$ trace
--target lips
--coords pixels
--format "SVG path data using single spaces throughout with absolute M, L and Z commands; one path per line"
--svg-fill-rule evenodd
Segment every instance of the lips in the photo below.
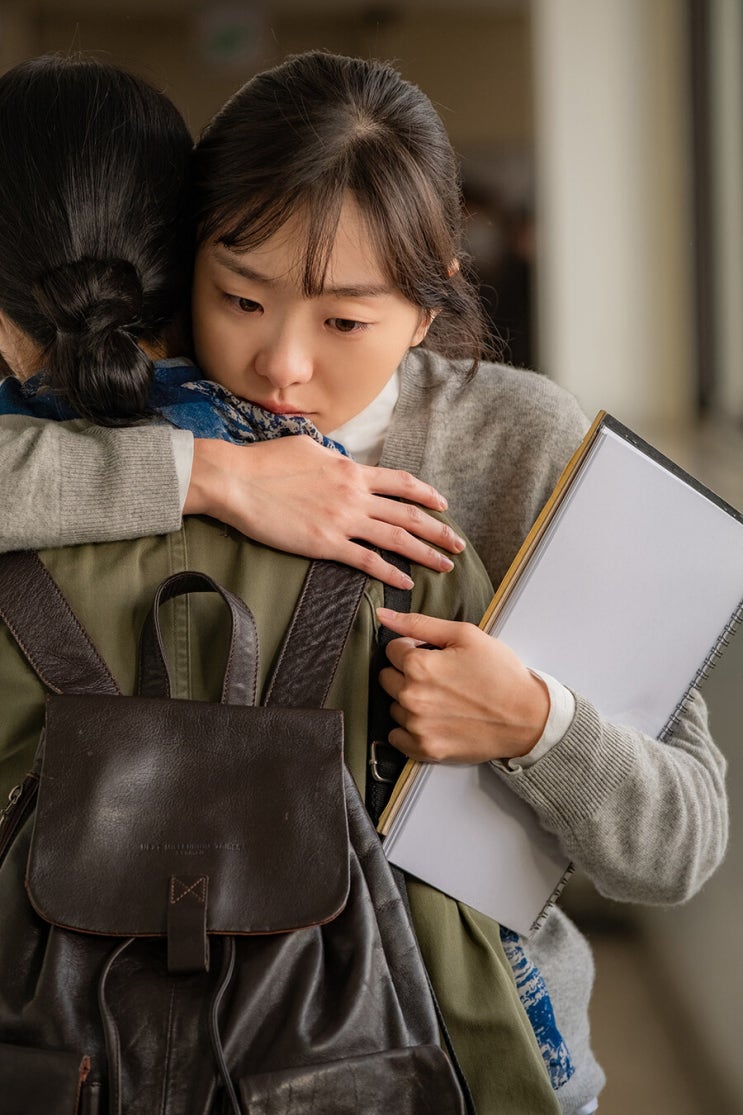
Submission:
M 307 416 L 308 412 L 303 411 L 301 408 L 279 403 L 269 402 L 260 402 L 257 404 L 266 410 L 278 415 Z

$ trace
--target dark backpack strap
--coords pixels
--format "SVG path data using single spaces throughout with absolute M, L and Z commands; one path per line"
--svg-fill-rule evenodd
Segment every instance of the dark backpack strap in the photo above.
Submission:
M 34 552 L 22 551 L 0 556 L 0 614 L 31 668 L 48 689 L 56 693 L 89 693 L 118 695 L 120 690 L 109 670 L 46 568 Z
M 333 562 L 312 561 L 291 624 L 285 636 L 273 674 L 267 688 L 264 704 L 291 707 L 322 707 L 332 684 L 340 658 L 356 615 L 367 579 L 366 575 L 345 565 Z
M 389 663 L 386 656 L 386 648 L 397 635 L 385 627 L 380 627 L 376 651 L 371 662 L 369 684 L 369 719 L 368 768 L 365 797 L 365 804 L 375 826 L 388 802 L 393 788 L 406 762 L 406 756 L 388 742 L 389 732 L 396 726 L 389 712 L 390 699 L 379 683 L 379 672 Z M 384 606 L 393 610 L 407 613 L 411 610 L 412 592 L 408 589 L 397 588 L 384 584 Z M 410 575 L 410 562 L 405 558 L 392 552 L 383 552 L 384 559 Z

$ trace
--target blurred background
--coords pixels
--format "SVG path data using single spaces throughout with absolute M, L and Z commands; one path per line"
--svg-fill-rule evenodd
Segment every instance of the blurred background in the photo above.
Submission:
M 477 266 L 493 331 L 510 363 L 538 368 L 575 393 L 588 415 L 603 407 L 644 435 L 740 509 L 743 504 L 743 5 L 736 0 L 284 0 L 0 0 L 0 70 L 45 51 L 93 51 L 142 74 L 171 95 L 195 132 L 251 73 L 310 46 L 388 59 L 432 97 L 460 154 L 469 216 L 468 246 Z M 743 1059 L 739 1052 L 743 965 L 734 941 L 743 915 L 741 826 L 743 773 L 737 701 L 743 675 L 743 635 L 739 635 L 705 686 L 715 735 L 729 757 L 732 828 L 728 861 L 698 897 L 678 910 L 638 910 L 602 900 L 580 875 L 570 883 L 563 900 L 594 942 L 598 980 L 592 1019 L 597 1049 L 609 1077 L 600 1115 L 738 1115 L 743 1112 Z

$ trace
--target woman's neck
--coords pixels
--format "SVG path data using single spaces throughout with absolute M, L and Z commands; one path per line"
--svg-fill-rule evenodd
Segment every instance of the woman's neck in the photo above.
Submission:
M 340 443 L 357 462 L 364 464 L 377 465 L 400 391 L 400 373 L 399 368 L 378 395 L 361 412 L 327 435 L 333 440 Z

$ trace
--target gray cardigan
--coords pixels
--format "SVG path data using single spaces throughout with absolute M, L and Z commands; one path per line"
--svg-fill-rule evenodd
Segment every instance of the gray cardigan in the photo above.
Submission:
M 567 853 L 603 894 L 614 899 L 644 903 L 677 903 L 694 895 L 722 859 L 727 839 L 727 806 L 724 784 L 725 762 L 710 736 L 704 703 L 696 694 L 671 738 L 661 744 L 635 731 L 606 724 L 583 696 L 577 695 L 576 716 L 565 737 L 531 767 L 499 774 L 537 811 L 544 826 L 558 835 Z M 477 549 L 494 583 L 499 582 L 588 425 L 574 399 L 547 379 L 529 372 L 484 363 L 473 380 L 461 366 L 417 348 L 403 362 L 401 393 L 385 443 L 381 464 L 406 469 L 435 485 L 448 496 L 450 510 Z M 173 430 L 154 426 L 122 431 L 82 430 L 77 423 L 42 425 L 27 419 L 0 418 L 0 548 L 58 545 L 167 532 L 179 528 L 180 514 L 172 446 Z M 594 974 L 589 945 L 572 922 L 556 906 L 526 948 L 544 977 L 577 1072 L 558 1092 L 563 1111 L 572 1115 L 601 1090 L 605 1079 L 590 1050 L 588 1006 Z

